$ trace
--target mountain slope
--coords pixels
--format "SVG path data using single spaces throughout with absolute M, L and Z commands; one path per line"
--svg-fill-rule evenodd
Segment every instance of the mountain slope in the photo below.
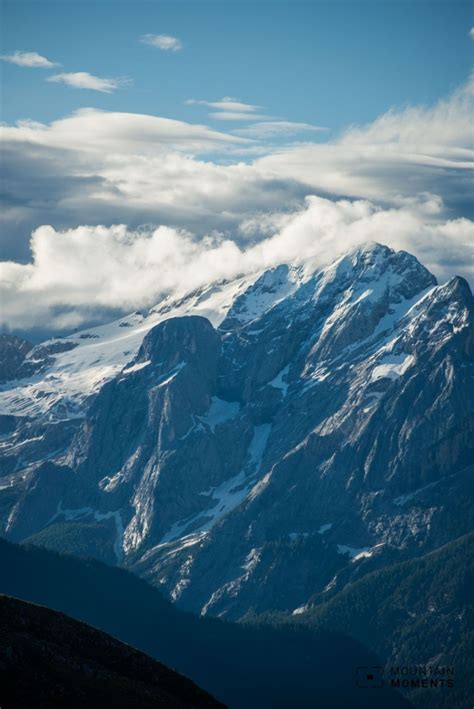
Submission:
M 455 666 L 454 687 L 428 691 L 422 689 L 408 692 L 409 699 L 418 707 L 454 707 L 461 709 L 472 706 L 472 688 L 474 645 L 472 588 L 474 579 L 474 534 L 471 533 L 435 551 L 416 559 L 395 564 L 369 574 L 347 586 L 327 602 L 318 603 L 319 599 L 314 599 L 315 606 L 289 619 L 290 624 L 299 623 L 304 627 L 327 628 L 348 634 L 361 640 L 377 652 L 386 666 Z
M 134 649 L 121 643 L 93 628 L 73 620 L 60 613 L 5 596 L 0 596 L 0 630 L 2 641 L 0 648 L 0 675 L 2 707 L 6 709 L 27 708 L 50 709 L 68 707 L 98 706 L 109 702 L 114 707 L 125 709 L 186 709 L 190 707 L 215 708 L 224 706 L 187 679 Z
M 305 605 L 315 594 L 328 592 L 379 566 L 430 551 L 472 529 L 472 462 L 474 454 L 474 376 L 473 297 L 466 282 L 457 277 L 442 286 L 412 255 L 370 243 L 339 258 L 326 267 L 284 265 L 248 279 L 217 285 L 179 301 L 163 303 L 146 316 L 134 315 L 87 342 L 92 331 L 54 345 L 65 350 L 36 379 L 6 384 L 2 395 L 6 413 L 16 412 L 15 428 L 3 441 L 4 472 L 0 494 L 0 519 L 4 533 L 14 540 L 46 541 L 50 547 L 68 550 L 67 539 L 84 551 L 128 566 L 163 589 L 169 597 L 193 612 L 237 618 L 270 609 L 291 610 Z M 100 389 L 94 373 L 95 360 L 105 382 Z M 77 376 L 91 385 L 78 395 Z M 63 534 L 67 523 L 75 534 Z
M 179 670 L 233 708 L 296 707 L 379 707 L 379 698 L 367 696 L 356 687 L 354 681 L 354 667 L 360 664 L 377 664 L 378 658 L 353 639 L 331 632 L 293 628 L 277 629 L 236 625 L 210 618 L 200 618 L 184 612 L 164 599 L 158 591 L 142 580 L 122 569 L 53 553 L 39 548 L 12 544 L 0 539 L 0 592 L 55 609 L 96 627 Z M 398 695 L 389 691 L 383 693 L 384 705 L 388 707 L 410 706 Z

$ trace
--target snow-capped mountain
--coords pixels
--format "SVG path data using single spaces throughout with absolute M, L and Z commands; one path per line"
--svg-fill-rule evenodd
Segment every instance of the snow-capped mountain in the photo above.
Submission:
M 368 569 L 435 548 L 471 529 L 474 395 L 473 297 L 466 282 L 457 277 L 442 286 L 412 255 L 370 243 L 343 256 L 326 267 L 282 265 L 271 270 L 163 301 L 147 314 L 136 313 L 111 324 L 46 343 L 15 359 L 15 378 L 4 383 L 0 394 L 3 464 L 0 494 L 1 524 L 6 536 L 85 551 L 129 566 L 152 581 L 183 606 L 202 613 L 239 617 L 251 610 L 300 609 Z

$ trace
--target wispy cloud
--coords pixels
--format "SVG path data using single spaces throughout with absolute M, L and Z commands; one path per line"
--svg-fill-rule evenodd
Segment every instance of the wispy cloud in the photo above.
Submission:
M 474 39 L 474 27 L 472 27 L 469 32 L 469 37 L 472 39 Z
M 231 97 L 223 97 L 222 99 L 215 101 L 210 101 L 198 99 L 188 99 L 185 103 L 188 105 L 203 105 L 214 109 L 226 111 L 252 113 L 256 112 L 257 110 L 261 110 L 262 107 L 258 105 L 249 104 L 241 102 Z
M 175 52 L 181 50 L 183 46 L 182 42 L 177 38 L 173 36 L 164 34 L 145 34 L 140 38 L 140 42 L 155 48 L 166 51 L 171 51 Z
M 216 120 L 229 121 L 247 121 L 264 120 L 270 117 L 263 114 L 255 114 L 243 112 L 231 111 L 219 111 L 209 113 L 209 117 Z
M 56 74 L 47 78 L 48 82 L 62 83 L 77 89 L 85 89 L 97 91 L 105 93 L 111 93 L 117 89 L 125 87 L 131 83 L 131 79 L 117 78 L 108 78 L 98 77 L 86 72 L 74 72 L 72 73 L 64 73 Z
M 19 66 L 31 68 L 51 68 L 59 66 L 61 65 L 51 61 L 36 52 L 25 52 L 17 50 L 11 54 L 1 55 L 0 58 L 4 61 L 15 64 Z
M 288 136 L 300 133 L 314 132 L 325 132 L 327 128 L 306 123 L 301 122 L 281 121 L 263 121 L 232 131 L 234 134 L 256 139 L 265 139 L 283 136 Z M 253 116 L 254 120 L 257 117 Z
M 209 117 L 216 120 L 231 121 L 248 121 L 267 120 L 272 118 L 266 115 L 255 113 L 263 107 L 257 105 L 244 103 L 232 97 L 224 97 L 215 101 L 210 101 L 198 99 L 188 99 L 185 103 L 188 105 L 202 105 L 216 110 L 209 113 Z

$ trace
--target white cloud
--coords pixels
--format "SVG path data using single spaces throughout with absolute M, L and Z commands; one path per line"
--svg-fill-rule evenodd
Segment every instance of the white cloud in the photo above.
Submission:
M 231 111 L 219 111 L 209 113 L 209 117 L 217 120 L 230 121 L 246 121 L 265 120 L 268 116 L 258 114 L 254 114 L 245 112 Z
M 212 130 L 205 126 L 151 115 L 106 111 L 90 108 L 82 108 L 66 118 L 53 121 L 50 125 L 29 121 L 20 121 L 14 127 L 0 126 L 0 137 L 6 141 L 10 141 L 19 148 L 22 143 L 54 149 L 73 150 L 71 157 L 73 165 L 87 161 L 91 168 L 90 159 L 114 163 L 122 157 L 129 159 L 139 154 L 151 159 L 155 154 L 177 150 L 185 150 L 191 153 L 227 144 L 246 143 L 245 138 L 237 138 L 221 132 Z
M 63 83 L 77 89 L 85 89 L 97 91 L 105 93 L 110 93 L 131 83 L 130 79 L 118 78 L 103 78 L 92 75 L 87 72 L 74 72 L 72 73 L 62 73 L 51 76 L 46 79 L 49 82 Z
M 251 104 L 243 103 L 232 97 L 224 97 L 221 99 L 216 101 L 212 101 L 192 99 L 188 99 L 185 103 L 188 105 L 204 105 L 219 110 L 236 112 L 241 113 L 247 113 L 245 112 L 253 113 L 261 109 L 261 106 Z
M 470 38 L 473 39 L 474 39 L 474 27 L 472 27 L 469 32 L 469 34 L 468 32 Z
M 188 290 L 221 278 L 229 278 L 286 262 L 298 262 L 310 256 L 316 264 L 323 264 L 339 253 L 369 240 L 377 240 L 396 248 L 403 248 L 417 255 L 443 279 L 464 268 L 464 275 L 474 275 L 466 258 L 474 238 L 474 223 L 465 219 L 447 220 L 440 217 L 441 202 L 427 195 L 423 200 L 414 200 L 396 209 L 382 209 L 367 201 L 330 200 L 312 196 L 307 198 L 303 207 L 291 214 L 265 215 L 260 226 L 258 218 L 254 220 L 253 233 L 260 236 L 256 243 L 241 247 L 233 240 L 220 235 L 212 235 L 200 240 L 188 232 L 162 226 L 156 229 L 133 231 L 124 226 L 83 226 L 63 231 L 44 225 L 33 232 L 31 242 L 32 261 L 25 265 L 9 262 L 0 264 L 0 292 L 6 321 L 12 328 L 28 328 L 38 323 L 55 328 L 77 326 L 106 309 L 127 311 L 154 305 L 165 293 Z
M 24 67 L 35 68 L 52 68 L 60 65 L 47 59 L 47 58 L 35 52 L 25 52 L 17 50 L 11 54 L 5 55 L 1 55 L 0 58 L 5 61 Z
M 392 109 L 370 124 L 349 129 L 339 139 L 323 143 L 308 143 L 281 149 L 256 161 L 255 168 L 273 171 L 287 178 L 303 182 L 315 191 L 398 203 L 400 198 L 427 191 L 441 194 L 448 199 L 470 201 L 470 197 L 474 152 L 472 148 L 472 122 L 474 83 L 471 77 L 467 82 L 446 99 L 440 101 L 432 107 L 410 107 L 398 110 Z
M 233 131 L 234 134 L 246 137 L 260 139 L 264 139 L 283 136 L 287 136 L 303 132 L 325 132 L 327 128 L 301 122 L 281 121 L 262 121 Z
M 173 36 L 162 34 L 157 35 L 155 34 L 145 34 L 140 39 L 141 42 L 148 45 L 161 50 L 177 52 L 183 48 L 182 42 L 177 38 Z
M 232 97 L 224 97 L 216 101 L 189 99 L 185 102 L 188 105 L 202 105 L 218 110 L 209 113 L 209 117 L 213 119 L 227 121 L 253 121 L 270 119 L 272 117 L 255 113 L 263 107 L 257 105 L 244 103 Z

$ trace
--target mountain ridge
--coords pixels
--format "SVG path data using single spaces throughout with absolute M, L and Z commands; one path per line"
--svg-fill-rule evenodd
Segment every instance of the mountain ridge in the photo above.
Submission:
M 100 703 L 111 702 L 113 706 L 128 709 L 132 707 L 172 709 L 185 709 L 191 707 L 216 708 L 224 706 L 185 677 L 129 646 L 116 640 L 92 627 L 74 620 L 62 613 L 0 594 L 0 628 L 2 635 L 0 654 L 1 699 L 5 709 L 36 707 L 47 709 L 70 707 L 96 706 Z

